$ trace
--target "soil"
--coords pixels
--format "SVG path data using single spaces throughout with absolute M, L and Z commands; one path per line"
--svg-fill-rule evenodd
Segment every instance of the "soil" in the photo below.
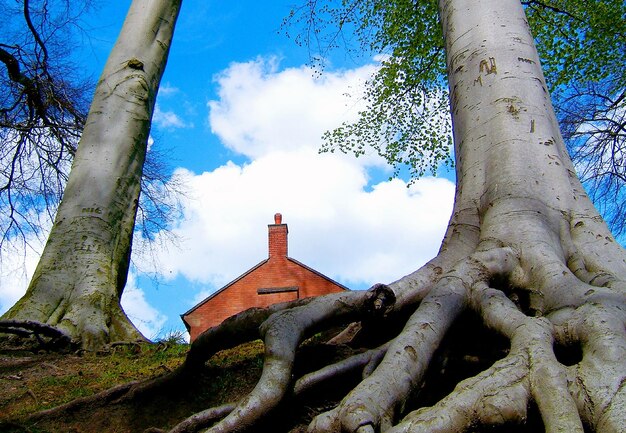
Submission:
M 203 374 L 191 383 L 183 383 L 162 388 L 161 392 L 149 393 L 138 398 L 116 401 L 116 395 L 80 406 L 76 409 L 36 419 L 35 414 L 81 398 L 87 398 L 116 386 L 132 382 L 157 379 L 174 370 L 184 359 L 186 347 L 160 349 L 156 344 L 138 348 L 124 348 L 114 352 L 95 354 L 73 354 L 37 353 L 25 351 L 0 351 L 0 432 L 22 433 L 69 432 L 93 433 L 98 432 L 142 432 L 150 427 L 166 428 L 171 427 L 196 411 L 237 399 L 252 389 L 261 371 L 259 343 L 238 352 L 231 351 L 218 354 L 207 366 Z
M 206 365 L 203 371 L 189 380 L 180 380 L 160 386 L 148 392 L 135 392 L 132 398 L 119 398 L 123 391 L 107 395 L 97 394 L 132 382 L 141 383 L 162 379 L 183 362 L 187 347 L 160 350 L 156 345 L 124 348 L 114 353 L 86 354 L 63 354 L 0 350 L 0 433 L 54 433 L 58 432 L 89 433 L 103 432 L 128 433 L 168 430 L 187 417 L 204 409 L 238 400 L 252 390 L 261 374 L 263 346 L 261 342 L 254 342 L 216 354 Z M 276 431 L 295 433 L 305 433 L 307 424 L 313 416 L 333 404 L 326 393 L 321 399 L 309 395 L 305 404 L 294 399 L 278 409 L 253 431 L 259 432 Z M 308 370 L 328 356 L 336 356 L 335 351 L 322 348 L 315 356 L 304 350 L 306 362 L 300 363 L 298 368 Z M 73 401 L 83 402 L 60 411 L 52 409 Z M 314 361 L 311 366 L 304 365 Z

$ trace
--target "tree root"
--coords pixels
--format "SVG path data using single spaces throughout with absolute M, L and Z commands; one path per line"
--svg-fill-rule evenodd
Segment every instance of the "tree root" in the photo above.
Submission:
M 342 376 L 355 370 L 361 369 L 364 378 L 369 376 L 379 364 L 389 347 L 389 343 L 385 343 L 384 345 L 353 356 L 336 363 L 327 366 L 314 372 L 306 374 L 296 381 L 293 387 L 293 394 L 296 396 L 302 394 L 311 389 L 323 383 Z
M 263 323 L 260 330 L 265 342 L 265 362 L 262 375 L 253 391 L 239 403 L 231 413 L 207 431 L 213 433 L 218 433 L 239 430 L 250 426 L 280 403 L 285 395 L 291 382 L 291 376 L 296 350 L 302 340 L 322 326 L 327 326 L 343 322 L 350 322 L 367 314 L 382 316 L 392 308 L 395 300 L 393 293 L 387 286 L 380 284 L 365 292 L 349 292 L 312 300 L 306 305 L 280 311 L 274 314 Z
M 54 351 L 66 351 L 78 348 L 78 343 L 71 338 L 67 333 L 53 326 L 34 321 L 10 320 L 0 320 L 0 333 L 11 334 L 15 335 L 23 339 L 28 339 L 36 341 L 38 349 Z
M 490 285 L 504 274 L 506 280 L 515 281 L 520 275 L 520 256 L 509 248 L 490 248 L 473 254 L 442 275 L 421 302 L 398 336 L 377 348 L 371 349 L 305 375 L 294 382 L 290 379 L 295 349 L 309 322 L 313 327 L 336 315 L 328 312 L 313 315 L 292 309 L 273 316 L 261 326 L 266 345 L 266 359 L 263 375 L 254 391 L 221 421 L 206 431 L 221 433 L 239 431 L 252 425 L 288 396 L 300 395 L 318 384 L 356 370 L 362 372 L 363 380 L 334 408 L 315 417 L 309 427 L 309 433 L 328 432 L 403 432 L 422 431 L 448 433 L 465 431 L 479 426 L 520 425 L 528 418 L 528 407 L 535 406 L 539 412 L 546 432 L 584 432 L 583 423 L 600 432 L 620 431 L 623 426 L 621 404 L 624 398 L 626 338 L 624 328 L 625 320 L 617 292 L 594 287 L 596 299 L 617 299 L 616 307 L 593 306 L 589 286 L 577 279 L 576 290 L 564 298 L 568 305 L 559 304 L 556 297 L 538 303 L 532 291 L 528 298 L 530 308 L 524 309 L 514 294 L 523 292 Z M 448 329 L 464 311 L 474 311 L 486 326 L 504 335 L 511 343 L 509 354 L 482 372 L 459 383 L 453 391 L 434 405 L 405 414 L 405 408 L 415 390 L 419 389 Z M 566 366 L 557 359 L 553 346 L 567 339 L 587 344 L 584 359 L 573 366 Z M 549 277 L 542 281 L 543 287 L 557 291 L 570 275 L 560 265 L 550 269 L 550 261 L 544 258 L 541 275 L 560 275 L 560 282 Z M 598 309 L 594 327 L 589 322 L 592 308 Z M 605 354 L 601 360 L 594 360 L 586 352 Z M 602 391 L 600 395 L 591 395 L 587 387 Z M 601 382 L 588 386 L 589 377 Z M 551 313 L 550 317 L 540 316 L 543 311 Z M 403 307 L 395 304 L 396 311 Z
M 297 398 L 319 385 L 342 376 L 360 368 L 366 371 L 369 364 L 376 363 L 387 350 L 387 343 L 386 345 L 350 357 L 334 364 L 329 365 L 319 370 L 304 375 L 294 383 L 290 398 Z M 214 422 L 232 413 L 237 407 L 238 403 L 230 403 L 224 405 L 204 410 L 189 417 L 170 430 L 169 433 L 184 433 L 195 432 L 202 428 L 208 427 Z
M 408 414 L 399 424 L 388 430 L 388 433 L 406 433 L 414 431 L 427 431 L 431 433 L 452 433 L 465 431 L 476 424 L 491 425 L 499 424 L 505 421 L 513 421 L 522 422 L 526 415 L 528 396 L 528 385 L 525 379 L 527 375 L 527 364 L 525 358 L 519 355 L 510 355 L 504 359 L 496 362 L 493 366 L 476 376 L 461 382 L 452 393 L 431 407 L 422 408 Z
M 192 415 L 174 427 L 173 429 L 169 430 L 169 433 L 186 433 L 195 432 L 228 415 L 237 407 L 237 403 L 230 403 L 221 406 L 210 408 Z

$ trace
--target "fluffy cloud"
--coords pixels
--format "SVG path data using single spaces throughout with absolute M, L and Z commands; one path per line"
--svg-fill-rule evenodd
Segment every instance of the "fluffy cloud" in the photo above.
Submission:
M 144 291 L 137 287 L 135 275 L 131 271 L 121 299 L 121 303 L 122 307 L 129 318 L 142 334 L 148 338 L 153 339 L 161 332 L 164 324 L 167 320 L 167 316 L 159 312 L 154 306 L 150 305 L 146 299 Z
M 180 248 L 161 253 L 159 271 L 166 279 L 181 276 L 207 286 L 202 289 L 205 294 L 218 288 L 267 257 L 267 227 L 275 212 L 281 212 L 290 229 L 289 255 L 347 285 L 362 288 L 379 281 L 388 282 L 416 269 L 437 253 L 452 209 L 454 185 L 446 179 L 424 178 L 408 187 L 404 180 L 376 180 L 371 173 L 372 166 L 382 167 L 382 161 L 374 157 L 363 159 L 337 154 L 318 154 L 322 132 L 355 116 L 360 106 L 355 102 L 365 79 L 375 70 L 375 65 L 328 74 L 316 79 L 307 67 L 279 70 L 275 60 L 259 60 L 234 64 L 217 76 L 219 99 L 209 103 L 211 128 L 225 146 L 249 158 L 249 162 L 240 165 L 230 162 L 213 170 L 197 174 L 182 169 L 178 172 L 186 178 L 190 193 L 184 204 L 184 217 L 174 229 L 180 240 Z
M 365 82 L 376 70 L 377 64 L 367 65 L 359 68 L 326 73 L 318 77 L 312 69 L 305 66 L 280 70 L 276 58 L 260 59 L 250 62 L 233 64 L 215 78 L 218 88 L 219 99 L 209 102 L 210 111 L 209 120 L 213 132 L 220 137 L 223 144 L 234 151 L 252 158 L 257 158 L 272 152 L 308 148 L 317 151 L 321 145 L 320 138 L 323 132 L 337 126 L 343 121 L 354 119 L 360 110 L 365 109 L 361 96 Z
M 341 159 L 318 155 L 309 151 L 287 153 L 273 153 L 241 167 L 230 163 L 213 171 L 197 175 L 186 173 L 191 193 L 184 206 L 185 217 L 174 230 L 181 240 L 180 248 L 161 253 L 162 275 L 172 277 L 180 274 L 190 280 L 205 283 L 218 288 L 267 257 L 267 224 L 273 223 L 274 212 L 281 212 L 290 229 L 289 255 L 346 284 L 367 285 L 379 281 L 388 282 L 416 269 L 436 254 L 450 215 L 454 190 L 453 184 L 445 179 L 424 178 L 409 187 L 401 180 L 381 182 L 368 189 L 365 174 L 354 165 Z

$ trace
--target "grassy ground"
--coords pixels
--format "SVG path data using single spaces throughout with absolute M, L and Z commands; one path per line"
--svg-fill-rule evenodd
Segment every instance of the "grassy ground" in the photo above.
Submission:
M 184 344 L 143 344 L 118 347 L 114 350 L 99 354 L 65 355 L 11 351 L 0 351 L 0 431 L 33 413 L 61 405 L 80 397 L 90 396 L 119 384 L 155 377 L 170 372 L 183 362 L 188 346 Z M 220 352 L 207 363 L 207 372 L 211 375 L 203 387 L 203 404 L 218 404 L 236 400 L 253 386 L 261 371 L 263 346 L 260 341 L 247 344 L 234 349 Z M 45 429 L 44 431 L 63 431 L 64 427 L 60 426 Z M 177 416 L 172 410 L 173 419 Z

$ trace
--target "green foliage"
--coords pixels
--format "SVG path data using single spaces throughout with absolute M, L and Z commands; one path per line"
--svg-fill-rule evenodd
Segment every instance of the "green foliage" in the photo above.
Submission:
M 544 1 L 523 1 L 527 17 L 537 43 L 537 48 L 541 58 L 546 79 L 551 89 L 566 88 L 573 83 L 599 82 L 613 76 L 620 77 L 621 87 L 625 85 L 626 75 L 623 74 L 623 65 L 626 43 L 626 6 L 623 2 L 611 0 L 548 0 Z
M 373 149 L 393 166 L 396 177 L 404 167 L 408 169 L 412 179 L 417 178 L 429 171 L 433 174 L 442 161 L 451 164 L 450 154 L 451 142 L 451 125 L 447 110 L 448 102 L 447 92 L 436 88 L 430 89 L 415 87 L 406 89 L 406 93 L 397 97 L 391 97 L 378 103 L 370 103 L 367 109 L 360 112 L 358 120 L 353 123 L 345 123 L 331 131 L 327 131 L 323 136 L 324 142 L 321 152 L 333 152 L 336 148 L 345 153 L 351 151 L 358 157 L 365 154 L 368 149 Z M 380 86 L 369 87 L 366 95 L 367 99 L 381 99 L 377 93 L 386 87 Z M 380 72 L 373 80 L 381 79 Z
M 382 55 L 382 65 L 367 83 L 364 98 L 367 106 L 353 123 L 345 123 L 324 135 L 323 152 L 353 152 L 358 158 L 373 149 L 394 167 L 394 176 L 407 167 L 413 179 L 435 169 L 443 162 L 451 164 L 452 128 L 449 113 L 444 44 L 438 17 L 438 1 L 431 0 L 342 0 L 341 4 L 308 0 L 303 6 L 293 11 L 284 24 L 300 28 L 296 41 L 314 52 L 311 57 L 317 62 L 322 62 L 332 49 L 342 45 L 352 55 Z M 610 77 L 621 77 L 614 89 L 624 89 L 623 61 L 626 29 L 625 3 L 611 0 L 530 0 L 522 2 L 526 10 L 531 28 L 536 37 L 547 79 L 552 91 L 566 92 L 570 84 L 605 80 Z
M 320 6 L 314 1 L 293 12 L 288 22 L 292 20 L 305 27 L 295 41 L 317 50 L 318 57 L 313 56 L 316 61 L 322 61 L 329 50 L 345 42 L 348 53 L 382 55 L 381 66 L 367 84 L 364 96 L 367 108 L 358 113 L 358 119 L 353 123 L 345 123 L 324 135 L 323 152 L 332 152 L 337 149 L 345 153 L 353 152 L 358 158 L 372 149 L 392 165 L 395 176 L 407 168 L 414 179 L 429 171 L 434 173 L 442 162 L 451 163 L 451 123 L 448 111 L 448 96 L 445 78 L 445 59 L 441 29 L 437 17 L 437 1 L 431 0 L 416 3 L 410 0 L 344 0 L 339 7 L 329 2 Z M 354 37 L 358 43 L 353 47 Z

